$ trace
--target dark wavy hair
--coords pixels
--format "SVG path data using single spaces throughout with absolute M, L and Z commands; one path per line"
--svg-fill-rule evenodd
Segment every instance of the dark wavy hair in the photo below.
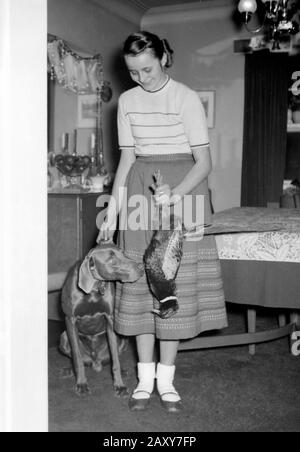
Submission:
M 156 35 L 152 33 L 145 31 L 141 31 L 132 34 L 128 36 L 124 43 L 123 50 L 123 54 L 126 55 L 136 56 L 148 49 L 151 50 L 155 57 L 161 60 L 165 52 L 167 56 L 166 68 L 171 67 L 173 63 L 173 53 L 174 53 L 166 39 L 161 39 Z

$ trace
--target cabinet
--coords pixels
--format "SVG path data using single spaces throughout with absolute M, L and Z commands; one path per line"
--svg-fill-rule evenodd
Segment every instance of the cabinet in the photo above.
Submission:
M 48 274 L 54 273 L 67 272 L 72 265 L 78 260 L 83 258 L 93 246 L 95 246 L 98 233 L 98 229 L 96 225 L 96 217 L 103 207 L 97 207 L 97 199 L 108 192 L 102 193 L 67 194 L 48 194 Z M 48 314 L 49 318 L 57 320 L 61 318 L 59 298 L 60 292 L 54 292 L 49 294 L 48 299 Z

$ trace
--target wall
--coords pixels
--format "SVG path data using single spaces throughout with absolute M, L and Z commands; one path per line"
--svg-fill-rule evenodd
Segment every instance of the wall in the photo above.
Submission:
M 168 39 L 175 53 L 174 65 L 170 71 L 171 76 L 196 90 L 215 90 L 215 128 L 209 129 L 213 164 L 213 171 L 209 178 L 209 184 L 212 191 L 212 198 L 215 211 L 221 210 L 240 205 L 241 168 L 243 129 L 244 90 L 244 55 L 233 53 L 233 43 L 235 39 L 240 39 L 248 36 L 237 30 L 231 18 L 234 11 L 234 5 L 225 6 L 220 3 L 212 8 L 196 4 L 165 8 L 155 8 L 146 13 L 142 20 L 142 27 Z M 216 5 L 215 1 L 211 2 Z
M 104 78 L 110 82 L 113 90 L 113 99 L 108 103 L 103 105 L 104 114 L 103 119 L 104 151 L 106 162 L 109 170 L 114 170 L 117 164 L 118 156 L 116 117 L 117 100 L 121 92 L 131 86 L 128 74 L 123 65 L 120 56 L 120 50 L 123 42 L 127 35 L 139 29 L 142 12 L 138 12 L 129 6 L 125 9 L 121 2 L 116 0 L 110 1 L 97 0 L 87 2 L 83 0 L 48 0 L 48 33 L 55 35 L 65 40 L 75 49 L 93 55 L 101 52 L 104 60 Z M 77 102 L 76 95 L 64 93 L 58 88 L 55 95 L 55 112 L 54 139 L 53 150 L 60 153 L 60 137 L 63 132 L 73 133 L 77 119 Z M 91 130 L 81 129 L 78 134 L 80 146 L 79 152 L 84 153 L 88 151 L 88 140 Z

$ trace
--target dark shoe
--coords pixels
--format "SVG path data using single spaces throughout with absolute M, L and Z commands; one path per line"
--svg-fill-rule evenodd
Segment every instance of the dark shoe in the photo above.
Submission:
M 149 393 L 146 391 L 142 390 L 139 390 L 134 392 L 134 394 L 135 394 L 139 392 L 143 392 L 149 394 L 149 397 L 147 398 L 136 399 L 131 396 L 129 400 L 128 404 L 130 411 L 141 411 L 145 410 L 148 406 L 150 402 L 150 393 Z
M 160 394 L 160 401 L 164 409 L 169 413 L 177 413 L 181 412 L 183 405 L 181 400 L 175 401 L 164 401 L 162 397 L 167 394 L 174 394 L 178 395 L 177 392 L 165 392 L 167 393 Z

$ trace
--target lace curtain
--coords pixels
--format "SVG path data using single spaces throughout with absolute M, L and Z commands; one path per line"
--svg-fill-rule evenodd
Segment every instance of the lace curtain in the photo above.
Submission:
M 103 75 L 103 62 L 100 54 L 87 58 L 79 55 L 69 47 L 67 43 L 61 39 L 54 37 L 49 37 L 47 46 L 48 62 L 48 72 L 50 72 L 51 79 L 54 79 L 67 90 L 80 94 L 87 94 L 96 93 L 98 89 L 101 93 L 104 84 Z

